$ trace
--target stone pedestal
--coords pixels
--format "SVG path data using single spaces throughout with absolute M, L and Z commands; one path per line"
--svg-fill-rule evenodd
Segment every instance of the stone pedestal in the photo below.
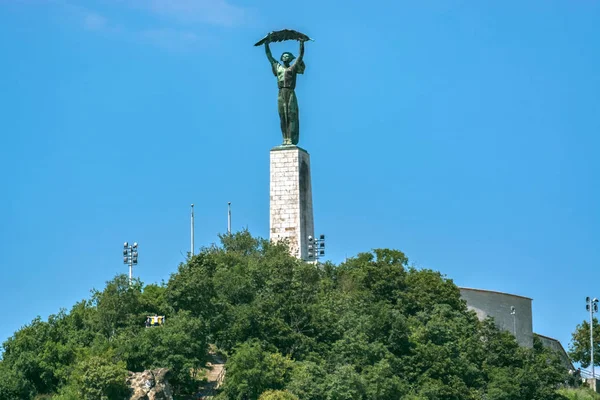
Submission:
M 291 255 L 306 260 L 311 260 L 308 255 L 308 236 L 314 236 L 314 226 L 310 166 L 310 156 L 305 150 L 295 146 L 280 146 L 272 149 L 270 153 L 270 240 L 275 241 L 285 239 L 289 241 Z

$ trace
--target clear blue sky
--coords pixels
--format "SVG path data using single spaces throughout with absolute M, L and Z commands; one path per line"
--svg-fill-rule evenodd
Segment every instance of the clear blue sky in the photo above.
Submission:
M 270 30 L 293 27 L 317 39 L 306 44 L 306 74 L 297 79 L 302 131 L 299 144 L 311 153 L 316 231 L 327 235 L 328 258 L 335 262 L 377 246 L 402 249 L 416 266 L 440 270 L 459 285 L 508 292 L 533 297 L 534 331 L 560 339 L 566 348 L 575 325 L 585 319 L 584 297 L 599 296 L 600 224 L 600 137 L 600 6 L 598 1 L 404 1 L 108 0 L 0 0 L 0 265 L 2 273 L 0 341 L 37 315 L 44 317 L 89 296 L 89 290 L 128 270 L 120 261 L 123 241 L 140 242 L 140 263 L 134 273 L 147 283 L 166 281 L 189 250 L 189 204 L 196 203 L 196 245 L 210 244 L 226 229 L 227 201 L 233 202 L 233 229 L 248 227 L 254 235 L 269 236 L 269 149 L 281 142 L 276 105 L 277 87 L 262 49 L 251 46 Z M 276 56 L 284 50 L 298 51 L 296 41 L 272 46 Z

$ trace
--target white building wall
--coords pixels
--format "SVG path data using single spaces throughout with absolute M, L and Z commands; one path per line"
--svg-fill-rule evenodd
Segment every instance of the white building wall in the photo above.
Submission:
M 489 316 L 494 318 L 495 323 L 500 329 L 508 331 L 515 334 L 518 343 L 522 346 L 533 348 L 532 299 L 526 297 L 505 293 L 478 289 L 464 288 L 460 288 L 461 296 L 466 302 L 469 309 L 475 311 L 479 319 L 483 320 Z M 516 314 L 511 316 L 511 306 L 515 307 Z

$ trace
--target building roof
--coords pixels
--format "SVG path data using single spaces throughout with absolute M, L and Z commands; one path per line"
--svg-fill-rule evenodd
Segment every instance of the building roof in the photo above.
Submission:
M 460 290 L 464 290 L 480 292 L 487 293 L 492 293 L 510 296 L 517 297 L 525 299 L 532 301 L 533 299 L 531 298 L 519 295 L 508 293 L 496 291 L 481 289 L 469 288 L 463 287 L 459 287 Z

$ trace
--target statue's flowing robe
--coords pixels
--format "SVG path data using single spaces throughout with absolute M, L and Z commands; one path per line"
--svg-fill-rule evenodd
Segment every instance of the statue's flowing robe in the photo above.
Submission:
M 272 65 L 273 74 L 277 77 L 279 90 L 278 99 L 278 107 L 284 144 L 290 144 L 297 145 L 299 138 L 299 113 L 297 99 L 295 94 L 296 78 L 297 74 L 303 74 L 305 69 L 305 65 L 303 61 L 295 63 L 287 68 L 278 62 L 273 62 Z

